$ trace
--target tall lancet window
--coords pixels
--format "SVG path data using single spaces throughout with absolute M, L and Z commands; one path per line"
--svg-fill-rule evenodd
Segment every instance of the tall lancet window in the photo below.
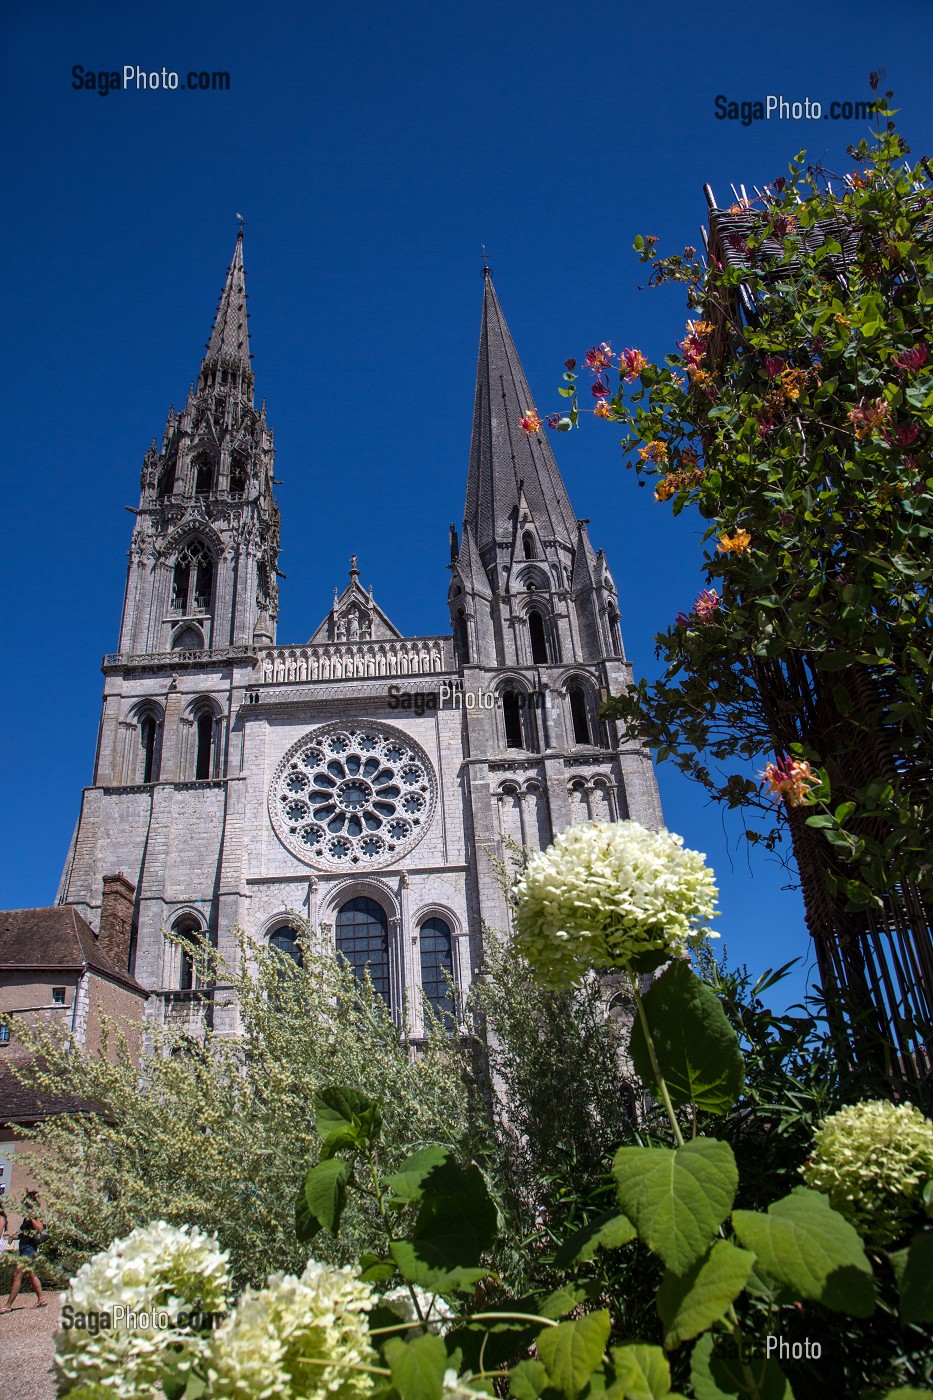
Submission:
M 525 559 L 535 559 L 537 555 L 534 537 L 530 531 L 526 531 L 522 537 L 523 552 Z
M 195 496 L 205 496 L 210 494 L 213 488 L 214 478 L 214 463 L 207 455 L 198 458 L 195 464 Z
M 388 925 L 387 915 L 381 906 L 370 898 L 361 896 L 352 899 L 341 907 L 336 917 L 336 944 L 338 953 L 347 961 L 356 976 L 362 980 L 368 971 L 374 991 L 390 1004 Z
M 140 722 L 139 729 L 142 769 L 142 782 L 146 784 L 156 781 L 158 776 L 157 769 L 157 750 L 158 728 L 156 718 L 150 713 L 145 713 Z
M 196 741 L 195 778 L 199 780 L 210 779 L 213 775 L 214 741 L 214 728 L 215 722 L 213 713 L 209 710 L 201 710 L 196 719 Z
M 538 609 L 532 609 L 528 615 L 528 623 L 532 657 L 534 663 L 546 664 L 549 660 L 547 641 L 544 619 Z
M 505 733 L 506 747 L 512 749 L 520 749 L 524 747 L 523 741 L 521 711 L 519 699 L 515 691 L 507 690 L 502 693 L 502 704 Z
M 469 631 L 464 609 L 459 608 L 454 620 L 454 630 L 457 658 L 461 665 L 467 665 L 470 661 Z
M 587 708 L 586 696 L 582 687 L 578 685 L 571 685 L 568 692 L 574 740 L 580 744 L 588 744 L 592 743 Z

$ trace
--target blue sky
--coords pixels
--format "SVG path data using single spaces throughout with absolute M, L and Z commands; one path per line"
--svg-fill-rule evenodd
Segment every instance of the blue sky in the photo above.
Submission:
M 643 271 L 630 247 L 636 233 L 654 233 L 669 252 L 698 242 L 707 180 L 724 202 L 731 182 L 762 185 L 802 146 L 840 172 L 851 167 L 844 147 L 863 133 L 856 121 L 717 121 L 714 98 L 843 101 L 866 97 L 869 70 L 883 68 L 915 155 L 933 150 L 928 60 L 933 44 L 933 13 L 925 0 L 755 7 L 724 0 L 714 6 L 572 8 L 556 3 L 294 3 L 132 6 L 21 0 L 4 8 L 1 101 L 5 137 L 4 296 L 6 695 L 1 903 L 6 907 L 50 904 L 93 759 L 102 686 L 99 659 L 115 647 L 141 457 L 194 378 L 243 212 L 255 377 L 275 431 L 283 526 L 281 642 L 308 638 L 357 552 L 364 583 L 405 633 L 446 631 L 447 525 L 462 518 L 482 288 L 482 244 L 487 246 L 500 298 L 541 411 L 556 408 L 562 361 L 604 338 L 660 358 L 683 333 L 684 308 L 676 290 L 638 291 Z M 622 596 L 624 639 L 638 674 L 654 674 L 653 635 L 692 601 L 701 582 L 696 523 L 654 503 L 623 467 L 614 429 L 593 422 L 554 443 L 574 507 L 607 554 Z M 731 957 L 757 969 L 799 956 L 812 965 L 800 900 L 782 867 L 758 854 L 666 764 L 658 771 L 667 824 L 708 855 L 722 883 L 721 929 Z M 230 71 L 230 92 L 93 92 L 71 88 L 74 64 L 95 72 L 124 68 Z M 803 991 L 803 974 L 787 984 L 788 997 Z

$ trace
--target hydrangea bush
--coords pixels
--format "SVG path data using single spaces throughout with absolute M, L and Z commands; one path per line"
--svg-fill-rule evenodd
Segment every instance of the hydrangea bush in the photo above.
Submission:
M 924 1186 L 933 1179 L 933 1124 L 914 1105 L 874 1101 L 846 1107 L 825 1120 L 815 1135 L 814 1152 L 802 1170 L 807 1184 L 827 1194 L 834 1208 L 852 1222 L 868 1240 L 880 1246 L 896 1242 L 921 1209 Z
M 714 877 L 701 854 L 683 847 L 683 838 L 665 830 L 651 831 L 635 821 L 581 823 L 566 829 L 547 850 L 532 855 L 516 890 L 515 947 L 529 961 L 542 985 L 558 989 L 579 981 L 589 969 L 615 967 L 630 972 L 649 970 L 669 958 L 682 956 L 710 932 L 706 922 L 713 917 L 717 893 Z
M 223 1313 L 227 1308 L 228 1271 L 226 1254 L 218 1248 L 216 1240 L 196 1228 L 176 1227 L 160 1221 L 135 1230 L 83 1265 L 62 1298 L 63 1318 L 71 1316 L 73 1324 L 60 1332 L 57 1345 L 57 1363 L 61 1394 L 72 1400 L 89 1400 L 96 1386 L 104 1386 L 108 1397 L 158 1397 L 166 1347 L 171 1347 L 182 1370 L 206 1356 L 210 1332 L 191 1329 L 189 1315 Z

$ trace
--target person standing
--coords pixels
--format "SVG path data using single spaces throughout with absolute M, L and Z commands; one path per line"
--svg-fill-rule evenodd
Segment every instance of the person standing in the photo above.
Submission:
M 0 1309 L 0 1313 L 10 1313 L 13 1309 L 13 1304 L 18 1295 L 23 1277 L 27 1279 L 36 1295 L 36 1308 L 47 1306 L 35 1267 L 35 1262 L 38 1249 L 47 1237 L 40 1215 L 40 1202 L 36 1193 L 30 1192 L 24 1197 L 25 1211 L 18 1235 L 19 1247 L 19 1258 L 16 1264 L 6 1306 Z

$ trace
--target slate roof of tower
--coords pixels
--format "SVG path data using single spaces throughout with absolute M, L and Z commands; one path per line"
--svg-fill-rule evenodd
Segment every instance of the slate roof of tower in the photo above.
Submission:
M 239 360 L 246 369 L 250 369 L 250 355 L 247 306 L 243 257 L 243 229 L 238 234 L 233 258 L 230 264 L 205 355 L 205 362 Z
M 484 277 L 484 299 L 477 373 L 472 437 L 464 521 L 472 526 L 475 541 L 481 552 L 496 540 L 512 540 L 513 513 L 518 503 L 521 482 L 535 523 L 542 538 L 554 538 L 572 546 L 576 535 L 576 519 L 544 430 L 529 436 L 520 427 L 520 420 L 535 404 L 487 268 Z

